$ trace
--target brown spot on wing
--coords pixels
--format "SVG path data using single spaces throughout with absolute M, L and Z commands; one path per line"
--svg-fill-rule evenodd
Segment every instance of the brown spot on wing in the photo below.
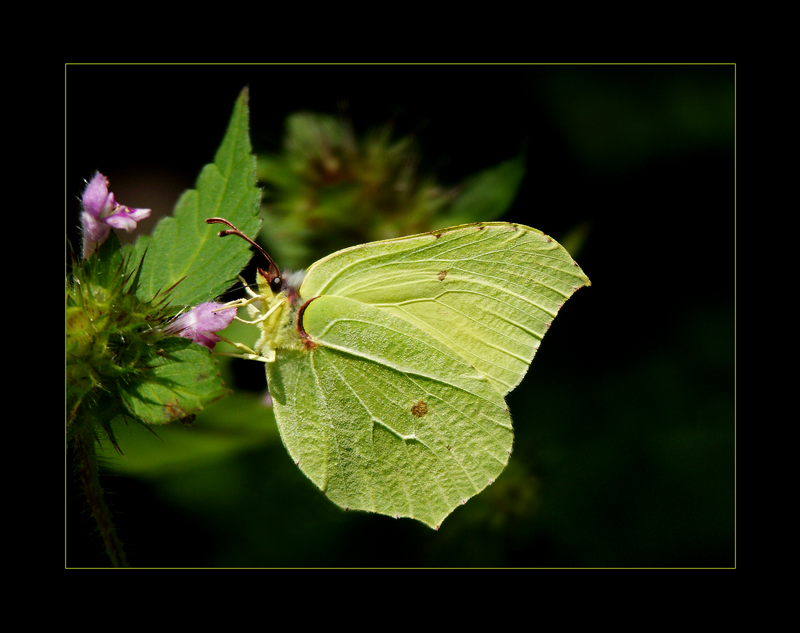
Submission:
M 428 404 L 421 400 L 413 404 L 410 410 L 412 414 L 416 417 L 423 418 L 429 411 Z

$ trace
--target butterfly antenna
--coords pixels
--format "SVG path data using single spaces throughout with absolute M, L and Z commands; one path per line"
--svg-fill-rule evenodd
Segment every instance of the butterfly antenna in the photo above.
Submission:
M 223 224 L 231 228 L 219 231 L 218 236 L 221 237 L 232 234 L 241 237 L 257 249 L 266 259 L 270 265 L 270 272 L 273 277 L 281 277 L 280 269 L 268 253 L 258 244 L 252 239 L 234 226 L 231 222 L 219 217 L 206 218 L 206 223 L 211 224 Z

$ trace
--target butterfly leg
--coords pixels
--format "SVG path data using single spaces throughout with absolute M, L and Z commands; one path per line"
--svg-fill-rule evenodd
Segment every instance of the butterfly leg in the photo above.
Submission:
M 214 352 L 218 355 L 227 356 L 249 360 L 254 360 L 264 362 L 272 362 L 271 359 L 263 356 L 251 348 L 243 344 L 226 338 L 218 334 L 219 338 L 223 341 L 246 353 L 241 354 L 221 352 Z
M 247 284 L 246 280 L 240 275 L 239 278 L 243 285 L 245 292 L 248 294 L 249 298 L 242 298 L 231 301 L 227 303 L 216 311 L 226 310 L 229 309 L 250 306 L 263 298 L 253 291 Z
M 242 283 L 245 291 L 251 298 L 260 298 L 260 296 L 251 289 L 248 284 L 246 280 L 240 274 L 238 277 Z
M 268 318 L 278 309 L 282 307 L 282 303 L 279 302 L 274 305 L 267 311 L 256 318 L 252 320 L 248 320 L 242 319 L 238 317 L 233 317 L 238 321 L 246 324 L 253 325 L 257 325 L 264 322 Z M 241 305 L 248 305 L 246 303 Z

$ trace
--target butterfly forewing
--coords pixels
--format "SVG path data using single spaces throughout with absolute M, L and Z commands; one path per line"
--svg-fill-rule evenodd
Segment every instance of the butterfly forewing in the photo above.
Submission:
M 303 300 L 324 294 L 347 297 L 400 318 L 439 341 L 485 376 L 500 394 L 505 395 L 521 381 L 550 323 L 562 305 L 578 287 L 590 284 L 588 279 L 562 246 L 536 229 L 508 223 L 485 223 L 460 226 L 415 236 L 367 244 L 340 251 L 319 261 L 310 268 L 300 291 Z

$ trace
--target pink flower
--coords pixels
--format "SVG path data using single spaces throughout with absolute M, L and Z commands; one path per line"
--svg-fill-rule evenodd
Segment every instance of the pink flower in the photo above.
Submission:
M 96 172 L 91 181 L 87 185 L 82 197 L 83 211 L 81 215 L 81 221 L 83 229 L 83 255 L 84 259 L 88 258 L 108 237 L 111 228 L 123 229 L 130 233 L 136 228 L 137 222 L 149 217 L 151 213 L 151 209 L 133 209 L 115 202 L 114 194 L 108 190 L 108 181 L 100 172 Z
M 164 328 L 165 333 L 172 334 L 189 339 L 212 350 L 217 342 L 222 340 L 215 332 L 222 330 L 230 324 L 236 315 L 236 308 L 221 309 L 223 304 L 210 302 L 201 304 L 181 315 Z

